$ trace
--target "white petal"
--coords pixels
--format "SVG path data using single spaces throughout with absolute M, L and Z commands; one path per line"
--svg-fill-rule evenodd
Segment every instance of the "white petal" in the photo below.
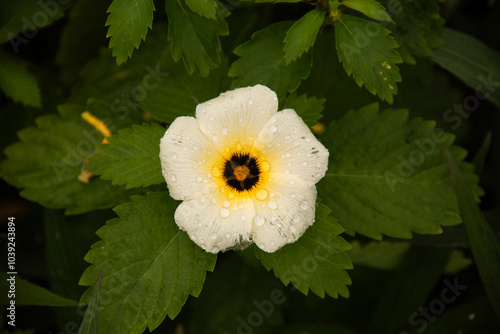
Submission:
M 232 248 L 241 249 L 245 248 L 251 243 L 252 235 L 251 233 L 252 225 L 255 215 L 254 205 L 252 200 L 239 198 L 228 199 L 217 191 L 213 196 L 206 195 L 194 200 L 186 201 L 180 204 L 175 213 L 175 221 L 180 228 L 186 231 L 192 240 L 208 252 L 215 253 Z
M 296 241 L 305 231 L 307 227 L 313 224 L 315 215 L 316 191 L 315 185 L 300 178 L 292 175 L 276 174 L 267 186 L 268 196 L 264 201 L 254 200 L 256 217 L 253 226 L 253 239 L 258 247 L 267 252 L 274 252 L 286 244 Z
M 198 105 L 196 109 L 196 117 L 199 121 L 201 130 L 213 143 L 221 152 L 226 148 L 231 148 L 238 144 L 244 147 L 251 147 L 257 136 L 271 117 L 276 114 L 278 107 L 278 100 L 276 95 L 273 91 L 266 87 L 261 85 L 236 89 L 223 93 L 218 97 Z
M 254 147 L 260 150 L 270 164 L 271 168 L 271 172 L 294 175 L 298 176 L 306 180 L 316 183 L 325 175 L 328 165 L 328 151 L 315 137 L 307 126 L 293 109 L 286 109 L 273 116 L 265 126 L 255 142 Z
M 162 170 L 169 189 L 170 194 L 174 199 L 181 200 L 187 200 L 199 197 L 212 191 L 214 187 L 217 187 L 214 178 L 211 174 L 211 167 L 218 154 L 212 144 L 200 130 L 198 121 L 192 117 L 178 117 L 170 126 L 161 140 L 160 145 L 160 158 L 162 166 Z

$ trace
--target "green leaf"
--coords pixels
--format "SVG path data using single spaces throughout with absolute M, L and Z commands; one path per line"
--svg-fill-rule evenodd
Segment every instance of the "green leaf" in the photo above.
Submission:
M 349 294 L 347 287 L 351 281 L 345 269 L 352 269 L 352 265 L 345 251 L 352 247 L 339 235 L 343 230 L 329 214 L 331 210 L 323 204 L 319 204 L 316 210 L 316 221 L 306 232 L 303 236 L 293 243 L 285 246 L 274 253 L 267 253 L 259 249 L 255 249 L 256 256 L 260 259 L 267 270 L 273 270 L 276 276 L 286 285 L 291 282 L 295 288 L 307 295 L 308 289 L 322 298 L 327 294 L 335 298 L 339 295 L 347 298 Z
M 133 125 L 131 129 L 124 129 L 119 132 L 117 136 L 108 137 L 109 144 L 105 144 L 98 146 L 99 153 L 90 159 L 89 170 L 101 176 L 106 180 L 112 180 L 112 184 L 120 185 L 125 184 L 127 188 L 166 183 L 161 172 L 161 165 L 159 157 L 159 146 L 160 140 L 165 133 L 166 129 L 154 123 L 153 124 Z
M 2 175 L 7 182 L 22 189 L 20 195 L 49 208 L 57 209 L 66 208 L 66 214 L 77 214 L 98 209 L 108 208 L 129 200 L 130 196 L 138 191 L 126 191 L 124 187 L 112 186 L 110 182 L 97 178 L 92 178 L 88 184 L 80 182 L 78 178 L 87 159 L 94 153 L 96 145 L 100 144 L 103 138 L 102 134 L 80 117 L 84 111 L 89 111 L 95 116 L 105 121 L 112 132 L 138 121 L 132 115 L 122 120 L 109 110 L 109 105 L 89 99 L 89 103 L 86 107 L 67 104 L 59 106 L 60 115 L 52 114 L 45 115 L 36 119 L 37 127 L 29 127 L 17 132 L 20 140 L 5 149 L 6 160 L 2 161 L 0 166 Z M 140 194 L 146 190 L 139 190 Z
M 122 65 L 118 66 L 109 49 L 102 49 L 100 56 L 89 61 L 80 71 L 81 80 L 73 88 L 68 101 L 72 103 L 85 104 L 90 96 L 110 103 L 112 111 L 119 117 L 127 118 L 138 105 L 140 101 L 159 85 L 169 74 L 158 65 L 162 56 L 169 47 L 167 40 L 167 24 L 156 24 L 153 30 L 149 32 L 147 40 L 142 45 L 134 54 L 132 58 Z
M 352 329 L 345 328 L 344 326 L 337 326 L 317 324 L 312 324 L 310 325 L 292 325 L 270 326 L 265 326 L 259 329 L 256 334 L 317 334 L 357 334 L 358 332 Z
M 487 98 L 497 106 L 500 107 L 500 54 L 476 39 L 465 34 L 449 29 L 443 29 L 442 36 L 444 39 L 444 44 L 434 52 L 433 60 L 438 64 L 455 75 L 472 88 L 479 92 L 483 95 L 482 99 Z
M 291 28 L 287 32 L 284 40 L 285 46 L 284 46 L 286 65 L 290 64 L 291 62 L 300 57 L 303 53 L 308 51 L 313 45 L 316 39 L 316 37 L 323 23 L 325 12 L 316 8 L 316 9 L 310 11 L 293 24 Z
M 381 21 L 387 21 L 391 22 L 392 20 L 388 13 L 383 5 L 378 2 L 374 0 L 341 0 L 340 4 L 360 12 L 373 19 Z
M 234 51 L 235 54 L 241 57 L 233 63 L 229 71 L 228 75 L 236 78 L 233 83 L 233 87 L 239 87 L 252 86 L 258 84 L 262 84 L 272 89 L 281 99 L 287 92 L 292 92 L 296 90 L 300 84 L 301 80 L 309 76 L 312 60 L 311 52 L 288 64 L 286 64 L 282 41 L 285 39 L 286 33 L 292 25 L 292 21 L 284 21 L 273 24 L 262 30 L 256 32 L 252 35 L 252 39 L 238 46 Z
M 389 26 L 396 40 L 400 46 L 399 52 L 403 57 L 405 61 L 411 64 L 417 63 L 413 56 L 426 57 L 432 56 L 433 50 L 442 44 L 442 38 L 439 36 L 445 22 L 440 16 L 440 7 L 435 0 L 428 1 L 399 0 L 396 2 L 389 0 L 380 1 L 389 8 L 392 8 L 391 12 L 393 13 L 392 18 L 396 24 Z
M 497 277 L 500 277 L 500 243 L 497 236 L 486 221 L 483 214 L 475 201 L 474 193 L 466 178 L 460 169 L 455 159 L 447 149 L 445 152 L 451 174 L 452 183 L 457 197 L 461 214 L 466 228 L 475 262 L 480 274 L 489 299 L 498 318 L 500 318 L 500 282 Z
M 205 78 L 211 70 L 221 64 L 222 52 L 218 35 L 228 35 L 228 27 L 224 17 L 227 11 L 222 5 L 218 5 L 218 11 L 221 11 L 221 15 L 217 15 L 215 20 L 201 16 L 191 10 L 184 2 L 184 0 L 170 0 L 165 3 L 166 10 L 169 21 L 168 36 L 168 40 L 172 42 L 172 56 L 176 62 L 182 57 L 189 75 L 195 71 Z
M 20 102 L 25 105 L 40 108 L 41 106 L 41 99 L 39 87 L 36 79 L 25 67 L 20 64 L 13 58 L 2 52 L 0 52 L 0 88 L 2 92 L 16 102 Z
M 103 277 L 103 271 L 101 270 L 98 275 L 96 282 L 92 289 L 92 294 L 86 311 L 81 325 L 78 334 L 94 334 L 98 333 L 98 325 L 97 321 L 98 317 L 98 311 L 100 303 L 101 286 Z
M 475 168 L 476 174 L 481 175 L 482 170 L 483 170 L 487 155 L 488 155 L 490 149 L 491 143 L 491 131 L 489 131 L 484 140 L 479 151 L 478 151 L 473 160 L 473 164 Z
M 194 116 L 196 106 L 200 103 L 216 97 L 227 88 L 225 85 L 227 70 L 227 61 L 223 61 L 220 67 L 210 72 L 207 78 L 203 78 L 196 74 L 189 75 L 183 67 L 174 62 L 170 56 L 166 56 L 161 64 L 162 71 L 168 71 L 169 75 L 167 79 L 162 81 L 155 89 L 150 91 L 144 100 L 140 104 L 141 108 L 163 122 L 172 123 L 175 118 L 181 116 Z
M 77 301 L 65 298 L 51 292 L 39 286 L 33 284 L 23 279 L 16 275 L 10 275 L 6 273 L 0 273 L 0 287 L 4 293 L 1 294 L 0 298 L 0 302 L 2 305 L 6 305 L 10 304 L 10 300 L 15 300 L 16 305 L 28 305 L 51 306 L 55 307 L 72 306 L 77 306 L 78 302 Z M 8 298 L 8 292 L 10 291 L 12 282 L 15 286 L 15 298 Z
M 344 14 L 338 17 L 334 22 L 335 30 L 336 46 L 339 58 L 348 74 L 353 76 L 356 82 L 361 87 L 363 84 L 373 95 L 377 94 L 380 98 L 392 104 L 393 100 L 393 95 L 397 94 L 397 82 L 401 81 L 398 67 L 394 65 L 403 61 L 395 49 L 399 46 L 390 35 L 390 31 L 383 27 L 377 23 L 368 21 L 354 16 Z
M 303 94 L 299 96 L 295 93 L 294 93 L 287 96 L 282 102 L 281 110 L 289 108 L 294 109 L 297 113 L 303 120 L 308 126 L 313 126 L 317 124 L 319 120 L 323 117 L 322 112 L 324 108 L 325 99 L 321 99 L 314 97 L 308 98 L 306 94 Z
M 186 3 L 193 12 L 195 12 L 200 15 L 211 19 L 216 19 L 216 11 L 218 7 L 216 2 L 213 0 L 186 0 Z
M 159 326 L 167 315 L 172 319 L 178 314 L 189 295 L 198 296 L 201 291 L 207 270 L 212 271 L 217 257 L 204 251 L 191 241 L 185 232 L 180 231 L 174 221 L 174 213 L 177 204 L 166 191 L 161 193 L 151 193 L 146 196 L 133 196 L 132 202 L 114 208 L 119 218 L 108 221 L 97 233 L 103 240 L 93 245 L 85 258 L 92 266 L 85 271 L 80 281 L 81 285 L 89 286 L 94 284 L 101 269 L 104 273 L 101 288 L 101 304 L 99 310 L 99 333 L 142 333 L 147 327 L 152 330 Z M 81 299 L 87 299 L 91 289 Z
M 55 21 L 63 17 L 64 11 L 72 5 L 73 1 L 61 1 L 51 2 L 27 0 L 20 0 L 16 1 L 0 1 L 0 44 L 9 41 L 16 55 L 22 49 L 22 45 L 27 44 L 37 35 L 41 28 L 51 25 Z
M 386 270 L 394 269 L 401 261 L 411 245 L 409 243 L 382 241 L 373 241 L 363 245 L 358 241 L 356 240 L 351 243 L 352 247 L 347 253 L 354 265 L 363 265 L 372 268 Z
M 153 0 L 113 0 L 107 12 L 110 13 L 106 22 L 106 26 L 109 26 L 107 37 L 111 37 L 109 47 L 112 48 L 113 55 L 116 59 L 117 64 L 120 65 L 128 59 L 132 54 L 134 48 L 138 49 L 141 42 L 146 36 L 148 28 L 152 28 L 153 14 L 155 9 Z
M 349 234 L 359 233 L 375 239 L 381 239 L 383 235 L 399 238 L 412 238 L 412 232 L 423 234 L 438 234 L 442 232 L 441 225 L 453 225 L 461 222 L 456 201 L 447 171 L 446 162 L 443 155 L 443 149 L 452 145 L 454 136 L 435 128 L 434 122 L 425 122 L 418 118 L 408 121 L 408 110 L 387 109 L 379 113 L 378 104 L 371 104 L 356 112 L 350 111 L 337 122 L 332 123 L 321 138 L 323 143 L 330 150 L 329 168 L 325 178 L 318 183 L 319 196 L 327 206 L 331 208 L 339 222 Z M 475 194 L 480 195 L 483 191 L 477 186 L 478 178 L 472 171 L 474 166 L 462 161 L 460 166 L 474 186 Z M 467 153 L 458 147 L 451 147 L 453 154 L 461 161 Z

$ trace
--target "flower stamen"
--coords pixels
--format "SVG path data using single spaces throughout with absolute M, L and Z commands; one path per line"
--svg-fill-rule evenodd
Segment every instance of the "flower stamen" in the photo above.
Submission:
M 260 171 L 256 159 L 247 154 L 233 154 L 231 158 L 226 161 L 223 174 L 227 185 L 232 188 L 238 191 L 250 190 L 256 185 L 259 180 Z

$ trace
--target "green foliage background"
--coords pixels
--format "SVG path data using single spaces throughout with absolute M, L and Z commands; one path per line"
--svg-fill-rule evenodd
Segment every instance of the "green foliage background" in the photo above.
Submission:
M 9 0 L 0 2 L 0 97 L 2 205 L 2 267 L 7 269 L 8 217 L 16 217 L 16 333 L 234 333 L 498 333 L 500 312 L 500 179 L 499 130 L 500 86 L 500 4 L 496 1 L 380 0 L 330 0 L 310 1 L 226 0 Z M 319 183 L 315 222 L 298 241 L 270 254 L 252 246 L 243 251 L 207 254 L 178 229 L 173 215 L 179 202 L 170 197 L 159 166 L 159 141 L 171 122 L 178 116 L 194 116 L 196 105 L 233 88 L 263 84 L 278 93 L 280 109 L 294 108 L 330 152 L 329 171 Z M 87 110 L 107 125 L 113 135 L 102 145 L 103 135 L 80 116 Z M 8 304 L 6 273 L 2 273 L 0 303 Z M 77 179 L 84 169 L 94 174 L 87 184 Z M 2 333 L 14 331 L 2 314 Z

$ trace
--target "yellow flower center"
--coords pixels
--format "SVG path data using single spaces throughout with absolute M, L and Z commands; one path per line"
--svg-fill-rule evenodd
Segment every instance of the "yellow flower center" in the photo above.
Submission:
M 234 172 L 233 172 L 236 179 L 236 180 L 240 181 L 244 181 L 250 173 L 250 169 L 246 166 L 237 166 L 234 170 Z

